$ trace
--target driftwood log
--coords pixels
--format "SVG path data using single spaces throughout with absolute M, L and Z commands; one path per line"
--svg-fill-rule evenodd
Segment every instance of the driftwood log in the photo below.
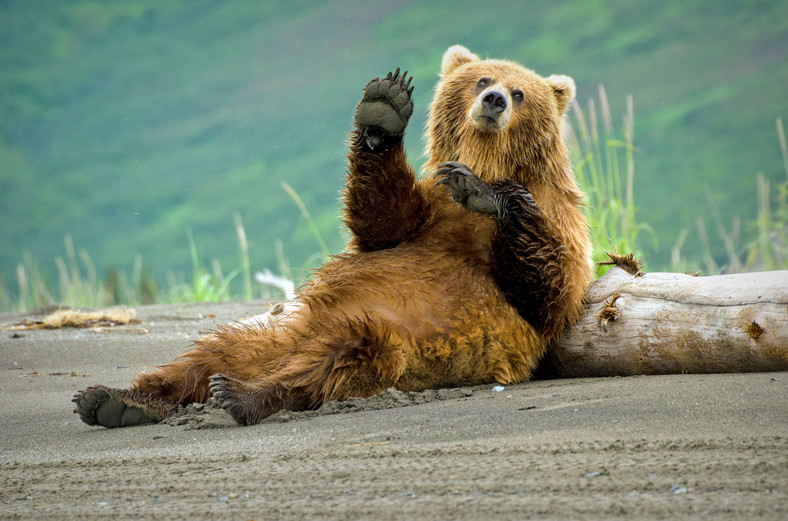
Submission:
M 578 377 L 680 373 L 702 373 L 780 371 L 788 370 L 788 271 L 781 271 L 701 277 L 672 273 L 631 274 L 615 266 L 604 276 L 593 283 L 586 295 L 587 303 L 579 322 L 564 334 L 548 353 L 540 369 L 543 376 Z

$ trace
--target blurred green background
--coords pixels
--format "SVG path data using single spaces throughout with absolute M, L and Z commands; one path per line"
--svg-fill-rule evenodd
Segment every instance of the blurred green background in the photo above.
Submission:
M 234 214 L 241 215 L 246 232 L 252 270 L 268 267 L 281 272 L 286 259 L 300 278 L 320 261 L 320 249 L 297 206 L 280 184 L 285 180 L 303 200 L 332 253 L 341 251 L 346 238 L 339 219 L 339 194 L 345 174 L 346 141 L 355 105 L 366 80 L 401 65 L 414 75 L 416 111 L 406 139 L 410 159 L 419 166 L 424 145 L 422 130 L 442 54 L 449 45 L 462 43 L 481 56 L 516 60 L 544 75 L 559 73 L 574 77 L 582 107 L 605 85 L 615 123 L 619 125 L 627 94 L 634 98 L 635 196 L 638 219 L 655 229 L 657 245 L 647 236 L 643 253 L 651 271 L 669 268 L 670 250 L 682 230 L 691 230 L 681 252 L 691 260 L 700 254 L 694 219 L 718 213 L 725 224 L 740 215 L 743 236 L 752 232 L 756 209 L 756 174 L 761 173 L 773 184 L 786 180 L 774 120 L 788 115 L 788 3 L 784 1 L 677 0 L 469 1 L 165 1 L 29 1 L 0 2 L 0 274 L 13 292 L 16 266 L 25 258 L 33 259 L 44 273 L 55 273 L 54 259 L 65 254 L 64 237 L 70 236 L 77 250 L 86 250 L 101 277 L 110 269 L 130 270 L 135 257 L 143 259 L 143 270 L 156 280 L 190 269 L 189 231 L 201 259 L 214 259 L 231 269 L 239 264 Z M 712 239 L 712 254 L 724 261 L 724 248 Z

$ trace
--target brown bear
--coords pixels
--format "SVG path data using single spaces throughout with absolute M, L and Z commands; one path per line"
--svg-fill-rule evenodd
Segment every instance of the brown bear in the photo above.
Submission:
M 301 410 L 318 407 L 326 401 L 372 396 L 392 386 L 404 392 L 451 386 L 522 382 L 529 378 L 549 344 L 578 315 L 592 271 L 587 223 L 580 209 L 582 199 L 561 134 L 561 119 L 575 94 L 574 82 L 566 76 L 543 77 L 513 62 L 480 59 L 462 46 L 453 46 L 444 54 L 439 82 L 429 112 L 426 172 L 436 173 L 418 180 L 405 155 L 402 137 L 413 110 L 411 78 L 398 70 L 368 83 L 358 104 L 349 144 L 347 183 L 344 193 L 344 220 L 353 235 L 347 250 L 317 270 L 312 279 L 299 290 L 296 311 L 273 327 L 254 324 L 226 326 L 196 342 L 192 350 L 151 374 L 140 374 L 127 391 L 95 385 L 75 396 L 76 411 L 87 424 L 115 427 L 160 421 L 190 402 L 205 402 L 211 397 L 240 424 L 253 424 L 282 409 Z

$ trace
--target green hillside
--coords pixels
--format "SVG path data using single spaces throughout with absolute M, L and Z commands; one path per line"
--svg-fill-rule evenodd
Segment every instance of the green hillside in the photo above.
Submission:
M 0 269 L 8 286 L 13 286 L 14 270 L 27 251 L 45 271 L 54 271 L 54 258 L 64 255 L 63 237 L 70 234 L 77 248 L 86 250 L 101 272 L 113 266 L 127 271 L 139 254 L 146 270 L 159 278 L 191 268 L 186 232 L 190 230 L 204 259 L 218 258 L 228 269 L 239 265 L 233 215 L 239 212 L 246 227 L 253 269 L 279 266 L 274 247 L 280 239 L 292 267 L 314 265 L 319 247 L 281 181 L 289 183 L 303 199 L 332 251 L 341 251 L 344 239 L 338 214 L 346 140 L 355 103 L 366 80 L 397 66 L 414 73 L 416 112 L 407 140 L 411 160 L 421 161 L 421 131 L 443 50 L 459 42 L 481 55 L 517 60 L 543 74 L 562 73 L 575 77 L 583 106 L 605 84 L 615 118 L 620 119 L 628 93 L 635 98 L 636 196 L 640 219 L 656 229 L 660 250 L 647 253 L 651 269 L 666 268 L 670 248 L 683 227 L 694 230 L 696 217 L 719 212 L 727 224 L 736 214 L 744 219 L 744 235 L 756 213 L 756 174 L 761 172 L 775 184 L 785 179 L 774 123 L 776 117 L 788 118 L 788 3 L 783 1 L 666 1 L 470 2 L 457 0 L 380 2 L 136 1 L 0 2 Z M 684 249 L 690 257 L 699 253 L 693 231 Z

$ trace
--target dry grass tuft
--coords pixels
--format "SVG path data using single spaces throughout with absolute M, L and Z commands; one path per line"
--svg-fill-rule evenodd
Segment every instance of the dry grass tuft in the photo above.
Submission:
M 67 327 L 77 328 L 102 326 L 106 327 L 136 323 L 140 323 L 133 308 L 113 308 L 111 309 L 86 312 L 78 310 L 62 309 L 56 311 L 39 320 L 32 320 L 26 319 L 19 323 L 9 326 L 0 327 L 0 330 L 7 331 L 41 329 L 55 329 Z

